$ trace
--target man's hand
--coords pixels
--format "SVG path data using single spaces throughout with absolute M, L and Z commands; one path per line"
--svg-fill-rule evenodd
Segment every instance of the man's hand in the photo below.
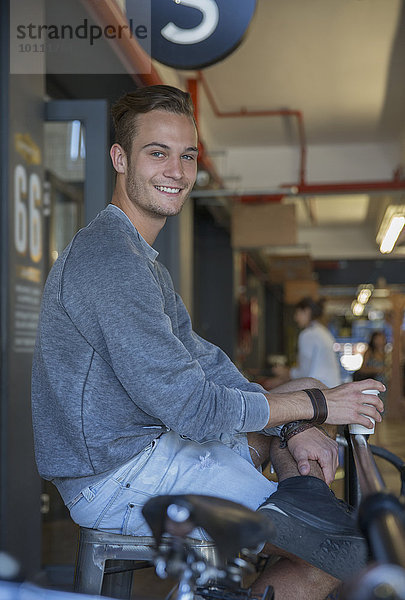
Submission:
M 317 461 L 322 471 L 325 482 L 329 485 L 333 482 L 338 464 L 338 444 L 315 427 L 312 427 L 292 437 L 288 442 L 288 448 L 290 452 L 297 464 L 300 475 L 309 475 L 311 467 L 309 461 Z
M 366 390 L 375 389 L 381 392 L 385 391 L 385 387 L 382 383 L 372 379 L 368 379 L 357 382 L 347 383 L 331 389 L 326 389 L 322 390 L 327 400 L 328 414 L 326 421 L 329 424 L 361 424 L 370 429 L 374 426 L 371 421 L 365 415 L 372 417 L 377 422 L 382 422 L 382 417 L 380 413 L 384 411 L 384 405 L 378 396 L 369 394 L 363 394 L 361 390 Z
M 363 381 L 346 383 L 331 389 L 319 386 L 326 398 L 328 411 L 326 423 L 334 425 L 360 424 L 372 429 L 372 422 L 366 417 L 369 416 L 377 422 L 381 422 L 382 418 L 380 413 L 385 409 L 382 402 L 377 395 L 364 395 L 361 390 L 373 389 L 382 392 L 386 389 L 382 383 L 372 379 L 368 379 Z M 287 390 L 288 383 L 265 394 L 269 404 L 270 412 L 270 418 L 265 428 L 298 420 L 309 420 L 313 418 L 314 410 L 311 402 L 306 392 L 296 389 Z M 312 384 L 305 387 L 319 387 L 313 379 Z

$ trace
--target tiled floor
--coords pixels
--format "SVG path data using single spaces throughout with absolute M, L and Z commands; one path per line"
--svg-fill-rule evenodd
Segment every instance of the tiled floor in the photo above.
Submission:
M 77 528 L 68 518 L 44 523 L 43 538 L 44 551 L 43 556 L 44 564 L 48 566 L 47 575 L 54 579 L 53 583 L 57 585 L 58 578 L 65 577 L 61 586 L 65 589 L 70 589 L 75 557 L 77 540 Z M 371 444 L 381 446 L 391 451 L 405 461 L 405 420 L 386 418 L 382 424 L 377 425 L 375 434 L 368 439 Z M 138 572 L 136 581 L 137 595 L 146 598 L 162 598 L 168 590 L 169 583 L 159 580 L 149 569 L 142 575 Z M 385 460 L 376 457 L 376 463 L 385 482 L 387 489 L 398 496 L 400 489 L 400 478 L 397 470 Z M 336 480 L 332 487 L 338 497 L 343 497 L 343 471 L 339 468 Z

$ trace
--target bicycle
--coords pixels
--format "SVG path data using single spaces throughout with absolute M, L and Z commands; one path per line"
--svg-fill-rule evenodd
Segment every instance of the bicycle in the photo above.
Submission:
M 242 587 L 242 569 L 250 566 L 244 558 L 234 558 L 244 548 L 253 548 L 266 540 L 266 535 L 271 535 L 272 523 L 258 513 L 231 502 L 211 497 L 186 495 L 157 497 L 147 501 L 143 512 L 156 540 L 157 548 L 156 571 L 160 577 L 173 576 L 179 580 L 177 595 L 173 591 L 168 599 L 174 597 L 178 600 L 194 600 L 196 596 L 208 600 L 245 600 L 250 598 L 250 589 Z M 405 512 L 404 508 L 405 474 L 405 464 L 400 458 L 384 449 L 367 443 L 366 435 L 347 436 L 349 449 L 356 467 L 356 471 L 350 470 L 347 477 L 351 479 L 351 489 L 358 485 L 363 496 L 357 499 L 359 523 L 368 543 L 370 552 L 370 566 L 343 586 L 341 600 L 405 600 Z M 183 540 L 197 527 L 202 527 L 214 541 L 222 560 L 220 566 L 204 563 Z M 384 458 L 398 469 L 401 480 L 400 499 L 387 492 L 373 456 Z M 262 600 L 277 600 L 271 587 L 264 592 Z M 161 545 L 165 533 L 171 534 L 171 545 L 165 547 Z M 233 537 L 229 535 L 230 527 L 236 524 Z M 246 533 L 254 525 L 249 537 Z
M 273 526 L 269 520 L 262 515 L 234 502 L 214 497 L 199 495 L 177 495 L 173 496 L 160 496 L 150 499 L 144 506 L 142 511 L 156 541 L 157 553 L 155 563 L 156 574 L 161 578 L 173 577 L 179 582 L 166 599 L 174 597 L 178 600 L 193 600 L 198 597 L 208 600 L 248 600 L 251 596 L 250 588 L 244 588 L 242 580 L 244 571 L 252 571 L 251 561 L 255 555 L 253 551 L 259 548 L 273 532 Z M 215 561 L 203 560 L 189 544 L 186 539 L 196 528 L 202 528 L 214 542 L 217 550 Z M 269 586 L 262 595 L 261 600 L 274 600 L 274 590 Z
M 155 568 L 158 577 L 173 577 L 178 581 L 165 600 L 248 600 L 252 598 L 250 588 L 243 586 L 243 574 L 254 570 L 253 563 L 257 551 L 273 534 L 273 525 L 268 518 L 241 505 L 215 497 L 195 495 L 155 496 L 144 505 L 143 513 L 156 541 Z M 366 436 L 359 435 L 348 437 L 348 447 L 352 451 L 363 497 L 359 503 L 359 515 L 360 525 L 369 543 L 371 557 L 377 561 L 344 585 L 342 600 L 405 600 L 405 514 L 403 500 L 387 493 L 374 461 L 373 454 L 389 460 L 398 470 L 401 477 L 401 495 L 404 491 L 405 465 L 399 458 L 383 449 L 367 444 Z M 27 583 L 18 584 L 0 581 L 0 598 L 10 600 L 90 600 L 96 597 L 42 589 Z M 203 529 L 214 542 L 217 550 L 215 560 L 210 560 L 199 555 L 188 540 L 195 529 Z M 274 590 L 270 587 L 265 590 L 260 600 L 279 600 L 274 594 Z

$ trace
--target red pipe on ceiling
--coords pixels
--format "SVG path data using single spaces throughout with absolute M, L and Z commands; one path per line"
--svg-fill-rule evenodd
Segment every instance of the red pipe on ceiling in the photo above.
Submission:
M 221 186 L 222 182 L 212 161 L 207 154 L 203 143 L 200 136 L 198 136 L 198 145 L 199 151 L 198 162 L 211 176 L 216 183 Z M 198 131 L 199 123 L 199 98 L 198 81 L 194 78 L 187 79 L 187 90 L 190 94 L 194 107 L 194 116 Z
M 288 109 L 251 111 L 244 109 L 237 111 L 221 111 L 218 107 L 211 91 L 201 71 L 199 71 L 197 79 L 202 85 L 215 115 L 220 118 L 267 116 L 289 116 L 297 119 L 300 148 L 300 179 L 298 184 L 293 184 L 297 189 L 297 194 L 311 194 L 358 193 L 372 191 L 400 191 L 405 189 L 405 181 L 401 181 L 397 171 L 393 181 L 380 182 L 305 184 L 306 166 L 306 140 L 302 111 Z M 102 27 L 112 26 L 123 34 L 109 41 L 114 51 L 124 65 L 128 65 L 132 71 L 128 71 L 138 85 L 154 85 L 163 83 L 150 58 L 135 39 L 130 35 L 128 21 L 122 11 L 114 0 L 105 0 L 101 2 L 97 0 L 80 0 L 86 9 Z M 200 162 L 211 174 L 216 182 L 220 184 L 220 179 L 212 162 L 204 151 L 204 146 L 200 142 Z M 197 84 L 189 80 L 188 87 L 193 99 L 196 109 L 196 121 L 198 122 L 199 112 L 198 93 Z M 274 198 L 269 196 L 267 201 L 279 201 L 281 197 Z M 290 185 L 284 185 L 280 187 L 293 187 Z M 252 198 L 246 200 L 251 202 Z
M 395 191 L 401 191 L 405 190 L 405 180 L 395 180 L 379 181 L 351 182 L 343 182 L 312 184 L 297 184 L 297 196 L 303 195 L 310 196 L 323 195 L 373 193 Z M 283 184 L 280 188 L 289 188 L 294 187 L 294 185 Z
M 213 111 L 216 117 L 221 118 L 259 117 L 293 117 L 297 119 L 298 133 L 300 148 L 300 186 L 305 184 L 307 150 L 306 149 L 306 140 L 303 116 L 302 111 L 286 109 L 272 110 L 248 110 L 243 108 L 238 111 L 223 111 L 218 108 L 214 97 L 202 72 L 198 71 L 198 79 L 201 83 Z
M 219 118 L 227 118 L 275 116 L 291 116 L 297 119 L 301 158 L 300 163 L 300 175 L 298 183 L 281 185 L 280 188 L 297 188 L 297 195 L 315 195 L 361 193 L 399 191 L 405 190 L 405 180 L 400 180 L 400 171 L 397 169 L 394 173 L 393 180 L 383 181 L 359 182 L 342 182 L 319 184 L 306 184 L 306 161 L 307 157 L 306 140 L 303 116 L 302 111 L 285 109 L 275 110 L 269 110 L 251 111 L 243 108 L 238 111 L 223 111 L 218 108 L 214 97 L 203 74 L 200 70 L 198 73 L 198 79 L 201 83 L 215 116 Z M 280 201 L 283 196 L 263 196 L 258 202 L 269 201 Z M 246 198 L 242 197 L 238 200 L 249 202 L 254 202 L 252 195 Z

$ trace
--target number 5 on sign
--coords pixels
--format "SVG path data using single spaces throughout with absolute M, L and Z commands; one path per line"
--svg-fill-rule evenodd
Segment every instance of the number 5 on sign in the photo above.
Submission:
M 40 209 L 41 205 L 41 180 L 37 173 L 32 173 L 27 181 L 27 172 L 24 166 L 18 164 L 15 169 L 14 178 L 14 237 L 15 247 L 18 253 L 22 255 L 26 255 L 28 249 L 32 261 L 36 263 L 40 261 L 42 257 L 42 225 Z

